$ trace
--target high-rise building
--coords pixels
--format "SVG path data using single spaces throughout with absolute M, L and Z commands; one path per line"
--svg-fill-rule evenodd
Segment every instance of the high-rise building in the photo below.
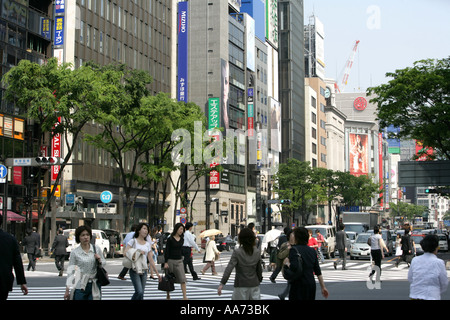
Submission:
M 0 53 L 1 73 L 2 77 L 22 60 L 28 60 L 39 64 L 43 63 L 52 56 L 53 22 L 53 8 L 51 0 L 1 0 L 0 5 Z M 32 122 L 23 117 L 24 113 L 13 104 L 4 100 L 3 88 L 0 88 L 0 162 L 2 163 L 9 158 L 22 158 L 37 155 L 39 151 L 35 138 L 35 128 Z M 33 209 L 31 203 L 31 198 L 35 191 L 32 177 L 35 172 L 32 167 L 10 167 L 6 177 L 8 183 L 1 183 L 0 190 L 2 197 L 6 194 L 7 198 L 0 205 L 3 215 L 3 209 L 8 212 L 8 223 L 3 227 L 21 239 L 25 234 L 23 224 L 16 224 L 17 228 L 11 222 L 26 220 L 27 226 L 31 226 Z M 25 214 L 26 219 L 18 215 L 12 221 L 10 216 L 15 213 Z M 8 191 L 4 193 L 7 185 Z M 38 218 L 34 214 L 34 219 Z
M 3 0 L 1 4 L 0 39 L 1 52 L 4 56 L 3 62 L 8 63 L 2 69 L 4 73 L 22 59 L 26 59 L 42 64 L 52 57 L 56 57 L 58 61 L 70 63 L 76 68 L 89 61 L 102 65 L 113 63 L 124 63 L 128 68 L 148 71 L 153 78 L 150 89 L 153 94 L 164 92 L 170 93 L 172 88 L 172 53 L 174 45 L 172 31 L 172 0 L 151 1 L 87 0 L 70 1 L 66 0 Z M 96 213 L 102 190 L 110 190 L 116 199 L 121 198 L 120 189 L 122 183 L 117 177 L 117 168 L 114 162 L 105 151 L 95 148 L 79 138 L 76 142 L 74 152 L 70 162 L 81 165 L 66 166 L 62 176 L 57 215 L 59 223 L 77 226 L 79 217 L 70 212 L 73 205 L 66 206 L 67 195 L 82 197 L 85 208 L 82 217 L 92 221 L 92 226 L 98 228 L 114 228 L 121 229 L 130 227 L 115 224 L 123 219 L 120 215 L 108 213 Z M 55 151 L 48 136 L 40 143 L 32 133 L 33 127 L 14 115 L 17 111 L 13 106 L 2 102 L 2 124 L 12 122 L 18 138 L 13 137 L 3 144 L 7 149 L 2 152 L 4 158 L 26 156 L 35 157 L 44 153 L 49 156 Z M 11 186 L 9 194 L 14 197 L 13 209 L 20 208 L 25 189 L 25 183 L 28 173 L 14 166 L 15 185 Z M 133 214 L 134 222 L 148 219 L 147 209 L 151 193 L 147 191 L 137 198 Z M 92 134 L 102 130 L 97 124 L 90 122 L 83 128 L 84 132 Z M 59 151 L 62 157 L 67 153 L 66 147 L 62 142 Z M 51 186 L 47 178 L 42 185 L 45 190 Z M 133 159 L 126 156 L 124 160 L 131 163 Z M 6 131 L 2 127 L 2 133 L 10 134 Z
M 281 141 L 282 145 L 281 157 L 280 162 L 286 162 L 288 158 L 293 158 L 303 161 L 305 160 L 305 109 L 304 86 L 305 80 L 304 51 L 303 0 L 281 0 L 276 3 L 278 3 L 279 65 L 279 93 L 282 112 L 282 123 L 281 127 L 282 135 Z

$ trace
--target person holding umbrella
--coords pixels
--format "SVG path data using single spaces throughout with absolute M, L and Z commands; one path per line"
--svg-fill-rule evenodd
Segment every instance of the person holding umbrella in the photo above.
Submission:
M 201 273 L 204 275 L 207 270 L 211 267 L 212 275 L 216 275 L 218 274 L 215 269 L 215 265 L 214 261 L 218 259 L 220 254 L 220 253 L 217 248 L 215 241 L 215 235 L 211 235 L 206 245 L 205 251 L 204 262 L 206 262 L 206 264 L 202 270 L 201 269 Z

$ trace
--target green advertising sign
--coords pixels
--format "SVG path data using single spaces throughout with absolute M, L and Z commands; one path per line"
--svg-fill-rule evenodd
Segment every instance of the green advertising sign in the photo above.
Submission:
M 208 128 L 209 130 L 220 127 L 220 98 L 209 98 L 208 109 Z

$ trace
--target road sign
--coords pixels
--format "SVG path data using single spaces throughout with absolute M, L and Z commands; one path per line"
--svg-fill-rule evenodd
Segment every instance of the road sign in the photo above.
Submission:
M 182 214 L 186 214 L 186 208 L 185 207 L 181 207 L 180 209 L 180 213 Z
M 186 217 L 185 219 L 184 217 L 180 219 L 180 223 L 185 224 L 186 224 Z
M 113 194 L 109 191 L 103 191 L 100 196 L 101 201 L 104 203 L 109 203 L 111 202 L 113 198 Z
M 7 166 L 1 165 L 0 166 L 0 178 L 3 179 L 7 176 L 7 171 L 8 171 L 6 167 Z

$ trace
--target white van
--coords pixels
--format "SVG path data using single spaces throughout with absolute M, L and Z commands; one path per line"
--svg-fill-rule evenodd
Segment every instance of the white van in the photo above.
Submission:
M 109 241 L 109 240 L 105 232 L 101 230 L 93 229 L 92 232 L 93 236 L 96 240 L 96 245 L 101 248 L 105 260 L 107 256 L 110 248 Z M 71 251 L 79 245 L 75 240 L 75 229 L 67 229 L 63 231 L 63 233 L 68 239 L 69 245 L 67 248 L 67 252 L 69 255 Z
M 322 245 L 321 248 L 323 253 L 326 258 L 330 259 L 330 258 L 335 256 L 335 252 L 336 234 L 335 227 L 328 225 L 309 225 L 304 227 L 307 228 L 305 229 L 312 230 L 312 236 L 316 238 L 316 230 L 319 230 L 325 241 Z

